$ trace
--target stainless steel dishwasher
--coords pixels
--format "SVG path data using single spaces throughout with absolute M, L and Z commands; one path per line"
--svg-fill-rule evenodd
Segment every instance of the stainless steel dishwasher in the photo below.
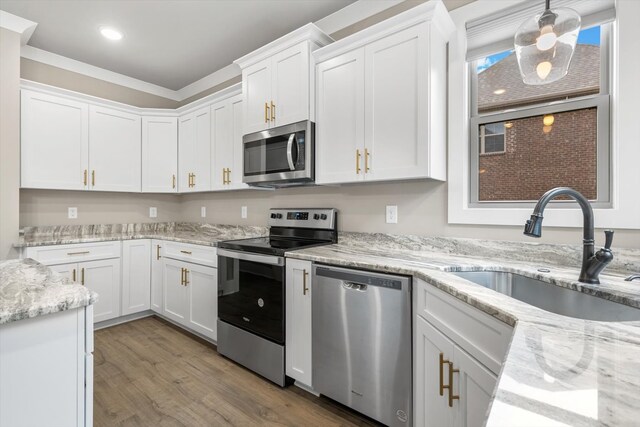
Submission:
M 319 265 L 314 265 L 312 288 L 312 338 L 313 386 L 316 391 L 389 426 L 412 426 L 412 355 L 411 332 L 411 279 L 407 277 Z

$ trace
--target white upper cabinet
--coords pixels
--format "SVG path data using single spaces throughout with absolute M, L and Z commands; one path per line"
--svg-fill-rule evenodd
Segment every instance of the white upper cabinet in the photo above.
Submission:
M 211 106 L 211 121 L 212 163 L 212 176 L 213 190 L 223 190 L 245 188 L 249 187 L 242 183 L 242 94 L 230 97 Z
M 178 183 L 180 192 L 184 192 L 207 191 L 211 190 L 211 122 L 210 107 L 208 106 L 179 118 L 179 149 L 178 153 L 179 165 L 179 176 Z
M 313 24 L 307 24 L 299 29 L 235 61 L 242 69 L 244 112 L 243 135 L 308 119 L 314 121 L 313 96 L 312 90 L 314 83 L 312 77 L 310 52 L 320 47 L 331 43 L 332 39 Z
M 446 180 L 446 48 L 448 39 L 455 27 L 442 3 L 428 2 L 314 52 L 318 81 L 316 87 L 318 118 L 316 141 L 318 165 L 315 181 L 320 184 L 427 178 Z
M 89 153 L 90 183 L 91 189 L 105 191 L 116 191 L 137 192 L 141 191 L 141 121 L 140 116 L 102 107 L 90 106 L 89 127 Z
M 142 120 L 142 192 L 171 193 L 177 192 L 178 166 L 178 129 L 176 117 L 154 117 L 144 116 Z
M 87 189 L 88 179 L 89 135 L 88 127 L 89 121 L 88 104 L 64 98 L 22 89 L 21 100 L 21 187 L 76 190 Z

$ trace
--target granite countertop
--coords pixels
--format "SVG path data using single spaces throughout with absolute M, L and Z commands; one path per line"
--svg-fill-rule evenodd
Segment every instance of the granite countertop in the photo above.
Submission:
M 508 426 L 635 426 L 640 416 L 640 322 L 602 322 L 582 320 L 553 314 L 453 275 L 451 271 L 503 270 L 512 272 L 640 308 L 640 283 L 623 281 L 625 275 L 640 271 L 640 249 L 613 250 L 618 261 L 601 276 L 601 285 L 588 285 L 577 282 L 581 257 L 581 247 L 447 238 L 437 238 L 357 233 L 342 233 L 338 244 L 288 252 L 287 257 L 335 265 L 409 275 L 423 280 L 515 328 L 500 374 L 486 423 L 487 427 Z M 548 273 L 538 272 L 541 267 L 549 269 Z
M 180 223 L 169 222 L 165 223 L 112 224 L 90 225 L 56 226 L 25 227 L 18 243 L 13 245 L 18 248 L 64 244 L 86 243 L 106 241 L 141 239 L 156 239 L 211 246 L 215 246 L 221 241 L 264 236 L 268 234 L 268 227 L 203 224 L 199 223 Z
M 71 283 L 67 279 L 45 266 L 32 259 L 24 259 L 22 260 L 14 260 L 0 261 L 0 325 L 24 319 L 86 306 L 94 303 L 99 295 L 83 286 Z

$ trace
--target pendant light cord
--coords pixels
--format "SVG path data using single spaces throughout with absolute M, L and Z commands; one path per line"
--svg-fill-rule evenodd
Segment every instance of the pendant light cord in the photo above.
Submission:
M 545 10 L 550 10 L 550 1 L 552 0 L 545 0 Z

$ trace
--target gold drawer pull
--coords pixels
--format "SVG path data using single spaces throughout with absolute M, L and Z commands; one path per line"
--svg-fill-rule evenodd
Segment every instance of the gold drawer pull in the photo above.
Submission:
M 186 254 L 190 255 L 193 253 L 190 251 L 181 250 L 180 252 Z
M 82 251 L 80 252 L 69 252 L 66 254 L 70 256 L 77 255 L 81 255 L 88 254 L 91 252 L 89 251 Z

